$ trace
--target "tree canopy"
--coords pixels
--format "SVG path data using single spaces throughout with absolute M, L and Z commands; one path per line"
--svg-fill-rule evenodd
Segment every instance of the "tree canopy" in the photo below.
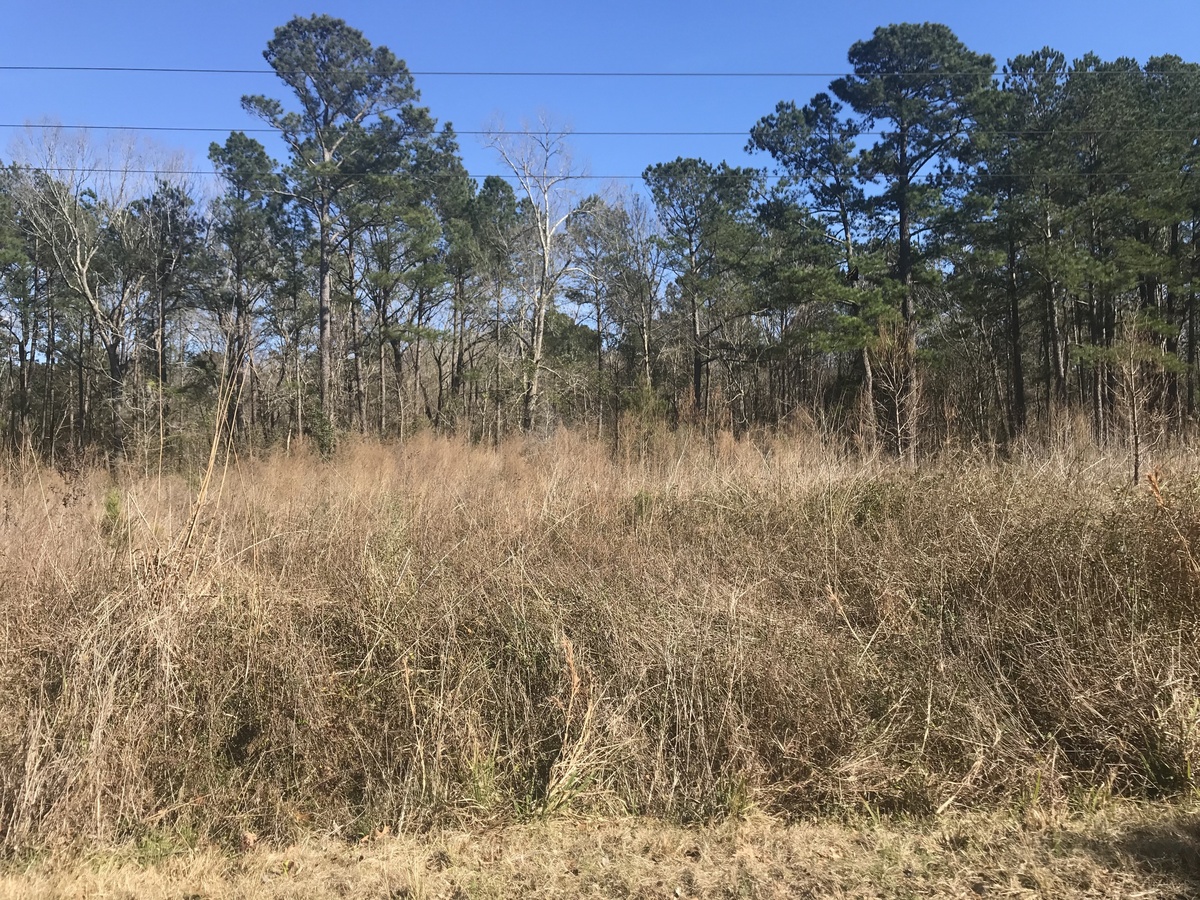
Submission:
M 208 152 L 220 189 L 206 194 L 112 146 L 46 129 L 0 177 L 0 325 L 10 376 L 1 386 L 7 446 L 57 459 L 93 452 L 182 456 L 219 421 L 231 440 L 253 448 L 307 437 L 325 449 L 346 430 L 401 436 L 422 428 L 459 431 L 479 441 L 570 423 L 618 438 L 627 420 L 714 429 L 813 427 L 852 450 L 890 453 L 914 463 L 946 446 L 1049 447 L 1071 438 L 1127 451 L 1138 467 L 1148 447 L 1188 438 L 1196 427 L 1200 195 L 1200 67 L 1179 57 L 1070 59 L 1046 46 L 997 64 L 938 23 L 887 24 L 848 49 L 849 72 L 807 98 L 783 98 L 746 127 L 752 164 L 684 157 L 648 165 L 636 190 L 581 191 L 568 131 L 547 122 L 489 139 L 506 174 L 478 181 L 465 170 L 455 130 L 434 120 L 403 61 L 339 19 L 315 14 L 278 27 L 263 54 L 283 85 L 280 97 L 246 95 L 242 105 L 277 131 L 285 155 L 277 162 L 257 140 L 235 131 Z

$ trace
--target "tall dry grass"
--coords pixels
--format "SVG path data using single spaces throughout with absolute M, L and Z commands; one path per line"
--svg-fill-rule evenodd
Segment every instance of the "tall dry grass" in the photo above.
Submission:
M 999 465 L 942 463 L 917 473 L 842 461 L 815 445 L 783 441 L 707 442 L 662 435 L 621 459 L 569 435 L 491 450 L 429 437 L 396 447 L 347 445 L 330 461 L 298 455 L 232 463 L 197 511 L 195 480 L 14 470 L 0 486 L 0 844 L 7 853 L 117 840 L 235 841 L 245 832 L 287 842 L 312 829 L 349 836 L 455 820 L 509 820 L 570 809 L 629 812 L 689 821 L 759 809 L 786 815 L 818 812 L 929 813 L 954 807 L 1088 803 L 1111 793 L 1146 797 L 1193 791 L 1200 754 L 1200 483 L 1186 458 L 1167 465 L 1152 486 L 1129 487 L 1121 465 L 1068 457 Z

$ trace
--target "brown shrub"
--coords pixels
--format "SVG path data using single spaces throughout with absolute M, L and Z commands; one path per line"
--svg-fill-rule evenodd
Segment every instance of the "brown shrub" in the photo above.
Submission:
M 564 435 L 494 451 L 430 437 L 396 447 L 347 444 L 328 462 L 302 455 L 236 462 L 211 487 L 190 547 L 182 544 L 196 494 L 186 478 L 85 475 L 70 483 L 36 470 L 2 483 L 4 550 L 0 566 L 0 843 L 10 852 L 67 842 L 124 840 L 160 830 L 235 844 L 245 832 L 285 841 L 310 828 L 346 835 L 460 819 L 507 820 L 570 808 L 619 810 L 689 821 L 759 808 L 778 814 L 851 811 L 927 813 L 953 806 L 1058 803 L 1104 791 L 1145 797 L 1192 789 L 1200 750 L 1200 715 L 1196 541 L 1200 538 L 1200 485 L 1183 477 L 1187 460 L 1168 465 L 1155 490 L 1122 487 L 1121 474 L 1095 461 L 937 467 L 917 473 L 836 460 L 813 446 L 764 441 L 717 446 L 679 436 L 665 450 L 612 460 L 601 448 Z

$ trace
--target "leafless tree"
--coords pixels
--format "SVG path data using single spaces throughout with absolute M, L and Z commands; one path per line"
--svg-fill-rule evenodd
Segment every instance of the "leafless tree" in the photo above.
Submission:
M 144 151 L 133 143 L 94 143 L 86 131 L 67 133 L 57 127 L 32 130 L 16 146 L 15 156 L 24 168 L 20 188 L 28 229 L 49 251 L 67 287 L 85 302 L 107 360 L 114 450 L 123 453 L 125 438 L 124 389 L 131 348 L 130 325 L 136 302 L 143 289 L 144 274 L 135 263 L 137 237 L 130 206 L 145 185 L 151 168 Z
M 487 144 L 497 152 L 516 180 L 522 200 L 520 209 L 528 239 L 523 257 L 519 262 L 520 283 L 527 329 L 523 339 L 524 365 L 521 422 L 523 431 L 531 429 L 535 421 L 544 366 L 543 353 L 546 316 L 572 266 L 569 235 L 565 227 L 575 200 L 574 181 L 580 176 L 573 164 L 567 140 L 569 131 L 542 115 L 534 125 L 527 125 L 519 132 L 507 132 L 500 124 L 489 129 Z

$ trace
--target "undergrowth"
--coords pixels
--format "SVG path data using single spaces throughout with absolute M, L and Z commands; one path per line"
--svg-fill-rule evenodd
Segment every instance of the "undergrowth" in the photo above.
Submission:
M 327 459 L 297 455 L 233 461 L 198 508 L 188 478 L 18 470 L 0 482 L 5 507 L 0 563 L 0 848 L 11 854 L 82 842 L 238 841 L 246 832 L 286 843 L 313 829 L 349 837 L 447 822 L 524 820 L 567 810 L 650 815 L 685 823 L 761 811 L 776 815 L 927 815 L 950 809 L 1094 804 L 1107 795 L 1149 798 L 1193 793 L 1200 754 L 1199 486 L 1186 459 L 1164 465 L 1147 485 L 1127 486 L 1116 463 L 1055 460 L 932 466 L 919 472 L 840 460 L 808 445 L 674 444 L 615 461 L 604 448 L 563 436 L 491 450 L 431 437 L 392 447 L 345 443 Z

